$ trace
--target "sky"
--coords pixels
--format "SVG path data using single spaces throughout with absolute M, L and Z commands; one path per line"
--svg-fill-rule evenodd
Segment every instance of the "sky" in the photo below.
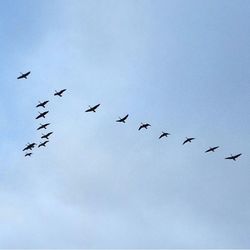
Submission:
M 1 84 L 0 101 L 1 130 L 0 159 L 0 248 L 250 248 L 249 152 L 250 144 L 249 124 L 250 120 L 250 70 L 250 2 L 246 0 L 203 0 L 161 0 L 46 0 L 42 1 L 24 0 L 15 1 L 7 0 L 1 2 L 0 17 Z M 32 157 L 24 157 L 23 149 L 28 142 L 41 142 L 41 132 L 36 130 L 40 123 L 51 122 L 46 132 L 54 131 L 46 148 L 35 148 Z M 46 119 L 35 120 L 39 110 L 35 106 L 43 100 L 50 100 L 45 110 L 49 110 Z M 101 103 L 96 113 L 84 113 L 88 106 Z M 19 72 L 32 71 L 27 80 L 17 80 Z M 223 159 L 231 154 L 243 153 L 236 162 Z M 129 114 L 126 124 L 116 124 L 116 118 Z M 150 129 L 137 131 L 141 122 L 151 123 Z M 62 98 L 53 96 L 54 90 L 67 89 Z M 221 146 L 215 153 L 204 154 L 205 150 L 213 146 Z M 157 139 L 163 130 L 170 133 L 169 138 Z M 181 145 L 186 137 L 196 137 L 192 143 Z

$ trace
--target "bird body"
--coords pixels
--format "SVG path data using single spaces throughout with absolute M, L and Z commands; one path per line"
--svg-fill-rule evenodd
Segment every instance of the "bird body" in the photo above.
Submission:
M 101 105 L 99 104 L 98 104 L 94 106 L 93 107 L 89 106 L 89 109 L 85 110 L 85 112 L 96 112 L 96 109 Z
M 183 143 L 183 145 L 187 143 L 188 142 L 192 143 L 190 142 L 196 138 L 187 138 L 186 136 L 186 139 Z
M 210 147 L 207 151 L 206 149 L 205 153 L 212 152 L 213 152 L 218 148 L 220 147 L 218 146 L 214 147 Z
M 28 143 L 24 149 L 23 150 L 23 151 L 30 150 L 31 150 L 35 147 L 36 143 Z
M 39 100 L 39 104 L 35 106 L 37 107 L 41 107 L 45 108 L 45 106 L 49 101 L 48 99 L 47 101 L 41 102 Z
M 119 117 L 118 121 L 117 119 L 116 122 L 120 122 L 125 123 L 126 119 L 128 118 L 129 114 L 128 114 L 122 118 Z
M 27 79 L 27 76 L 32 72 L 28 71 L 30 72 L 24 73 L 24 74 L 20 72 L 21 75 L 18 77 L 16 78 L 19 79 Z
M 162 133 L 159 137 L 160 140 L 162 137 L 169 137 L 167 136 L 171 134 L 166 132 L 165 132 L 162 132 Z
M 48 112 L 49 114 L 49 111 L 47 111 L 40 113 L 39 111 L 39 115 L 35 118 L 38 119 L 42 117 L 45 118 L 45 116 Z
M 228 159 L 236 161 L 237 158 L 242 155 L 241 152 L 240 154 L 234 155 L 230 154 L 232 155 L 229 157 L 224 158 L 227 159 Z
M 59 91 L 57 91 L 55 90 L 54 96 L 58 96 L 62 97 L 62 95 L 66 90 L 67 89 L 63 89 Z
M 46 134 L 44 136 L 44 134 L 40 137 L 43 139 L 47 139 L 48 140 L 50 135 L 54 133 L 52 132 L 50 132 Z
M 28 152 L 30 153 L 26 153 L 25 156 L 25 157 L 33 155 L 32 154 L 32 152 Z
M 38 130 L 43 129 L 47 129 L 47 126 L 51 124 L 49 123 L 45 123 L 47 124 L 40 124 L 40 126 L 36 129 Z
M 39 143 L 38 148 L 42 146 L 46 147 L 46 144 L 50 141 L 47 140 L 41 143 L 40 141 L 40 145 Z
M 141 123 L 141 124 L 138 130 L 141 130 L 143 128 L 147 129 L 149 126 L 152 126 L 148 123 Z

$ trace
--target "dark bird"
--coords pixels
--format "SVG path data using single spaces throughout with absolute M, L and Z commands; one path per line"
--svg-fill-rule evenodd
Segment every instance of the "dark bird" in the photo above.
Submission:
M 30 72 L 24 73 L 24 74 L 20 72 L 21 75 L 18 77 L 16 78 L 19 79 L 24 79 L 22 78 L 27 79 L 27 76 L 32 72 L 28 71 Z
M 38 130 L 43 129 L 47 129 L 47 126 L 51 124 L 49 123 L 45 123 L 47 124 L 40 124 L 40 126 L 36 129 Z
M 23 150 L 23 151 L 27 150 L 31 150 L 35 147 L 36 143 L 28 143 L 24 149 Z
M 46 144 L 50 141 L 47 140 L 41 143 L 40 141 L 40 145 L 39 143 L 38 148 L 42 146 L 46 147 Z
M 26 153 L 25 156 L 25 157 L 33 155 L 32 154 L 32 152 L 28 152 L 30 153 Z
M 47 139 L 48 140 L 50 135 L 54 133 L 52 132 L 50 132 L 46 134 L 44 136 L 44 134 L 40 137 L 43 139 Z
M 39 111 L 39 115 L 35 118 L 38 119 L 42 117 L 45 118 L 45 115 L 50 111 L 46 111 L 41 113 Z
M 213 148 L 210 147 L 207 151 L 206 149 L 205 153 L 209 152 L 213 152 L 218 148 L 220 147 L 218 146 L 214 147 L 211 147 Z
M 192 143 L 190 142 L 196 138 L 187 138 L 186 136 L 186 139 L 183 143 L 183 145 L 188 142 Z
M 54 96 L 58 96 L 62 97 L 63 92 L 67 91 L 65 90 L 67 89 L 63 89 L 57 92 L 56 89 L 54 95 Z
M 120 122 L 125 123 L 126 119 L 128 118 L 129 114 L 128 114 L 122 118 L 119 117 L 118 121 L 117 119 L 116 122 Z
M 163 131 L 159 138 L 160 139 L 165 136 L 165 137 L 169 137 L 167 136 L 171 134 L 170 133 L 164 132 Z
M 93 107 L 89 106 L 89 109 L 85 110 L 85 112 L 96 112 L 96 109 L 101 105 L 99 104 L 98 104 L 94 106 Z
M 39 100 L 39 104 L 35 106 L 37 107 L 41 107 L 45 108 L 45 106 L 49 101 L 48 99 L 47 101 L 41 102 Z
M 150 125 L 151 126 L 150 124 L 146 123 L 141 123 L 141 124 L 138 130 L 141 130 L 143 128 L 147 129 Z
M 226 157 L 225 159 L 228 159 L 236 161 L 237 158 L 242 155 L 241 153 L 233 156 L 232 153 L 230 157 Z

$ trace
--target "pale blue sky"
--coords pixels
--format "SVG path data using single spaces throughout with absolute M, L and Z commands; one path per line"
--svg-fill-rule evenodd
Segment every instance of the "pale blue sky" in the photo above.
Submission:
M 58 1 L 2 1 L 0 10 L 1 86 L 0 99 L 1 131 L 0 158 L 0 248 L 250 248 L 249 158 L 250 138 L 249 132 L 250 114 L 250 70 L 250 2 L 241 0 L 235 1 L 183 1 L 138 0 Z M 47 148 L 36 150 L 31 158 L 25 158 L 22 149 L 27 142 L 40 141 L 40 132 L 35 131 L 40 121 L 35 120 L 38 111 L 35 107 L 38 100 L 50 100 L 47 121 L 52 123 L 48 131 L 54 131 Z M 87 114 L 83 111 L 90 105 L 101 103 L 96 114 Z M 15 80 L 20 71 L 30 71 L 29 80 Z M 237 162 L 223 160 L 232 153 L 243 153 Z M 126 124 L 118 124 L 114 121 L 127 113 L 131 114 Z M 141 122 L 148 122 L 153 126 L 146 131 L 137 131 Z M 62 99 L 54 97 L 53 91 L 68 88 Z M 219 151 L 211 154 L 203 154 L 208 147 L 220 145 Z M 195 141 L 185 146 L 181 144 L 186 136 L 195 137 Z M 167 131 L 172 134 L 168 139 L 158 140 L 161 131 Z

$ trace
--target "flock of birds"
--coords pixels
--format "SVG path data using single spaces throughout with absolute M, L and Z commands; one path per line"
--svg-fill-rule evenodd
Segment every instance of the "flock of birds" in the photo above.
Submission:
M 23 151 L 27 151 L 25 154 L 25 158 L 26 156 L 30 156 L 32 155 L 32 151 L 34 147 L 38 144 L 34 143 L 28 143 L 23 150 Z M 46 134 L 42 134 L 41 139 L 47 139 L 44 141 L 39 143 L 37 147 L 39 148 L 42 147 L 46 147 L 46 145 L 49 141 L 49 136 L 54 132 L 50 132 Z M 231 155 L 225 158 L 226 159 L 237 161 L 235 160 L 242 155 L 240 152 L 239 154 Z M 90 105 L 89 108 L 84 112 L 96 112 L 96 109 L 101 105 L 99 104 L 96 105 L 92 107 Z M 45 111 L 43 112 L 39 112 L 39 114 L 36 118 L 36 119 L 45 118 L 45 117 L 49 112 L 50 111 Z M 141 124 L 138 129 L 138 130 L 145 129 L 149 129 L 147 128 L 151 126 L 149 123 L 141 123 Z M 123 123 L 125 123 L 129 115 L 128 113 L 127 115 L 123 117 L 116 120 L 116 122 Z M 27 79 L 27 76 L 31 73 L 30 71 L 26 73 L 21 73 L 21 75 L 16 79 Z M 54 96 L 57 96 L 62 97 L 62 95 L 66 90 L 67 89 L 63 89 L 59 91 L 55 91 Z M 48 100 L 47 100 L 43 102 L 39 102 L 39 104 L 35 106 L 38 108 L 40 107 L 45 108 L 46 104 L 50 101 Z M 195 138 L 191 137 L 186 137 L 182 144 L 191 143 Z M 41 125 L 37 128 L 37 130 L 46 129 L 50 124 L 51 123 L 47 123 L 43 124 L 39 124 Z M 216 152 L 214 151 L 220 147 L 218 146 L 214 146 L 216 147 L 211 147 L 205 151 L 205 153 L 214 152 Z M 159 137 L 159 139 L 164 138 L 162 137 L 167 137 L 171 134 L 163 131 L 162 133 Z

